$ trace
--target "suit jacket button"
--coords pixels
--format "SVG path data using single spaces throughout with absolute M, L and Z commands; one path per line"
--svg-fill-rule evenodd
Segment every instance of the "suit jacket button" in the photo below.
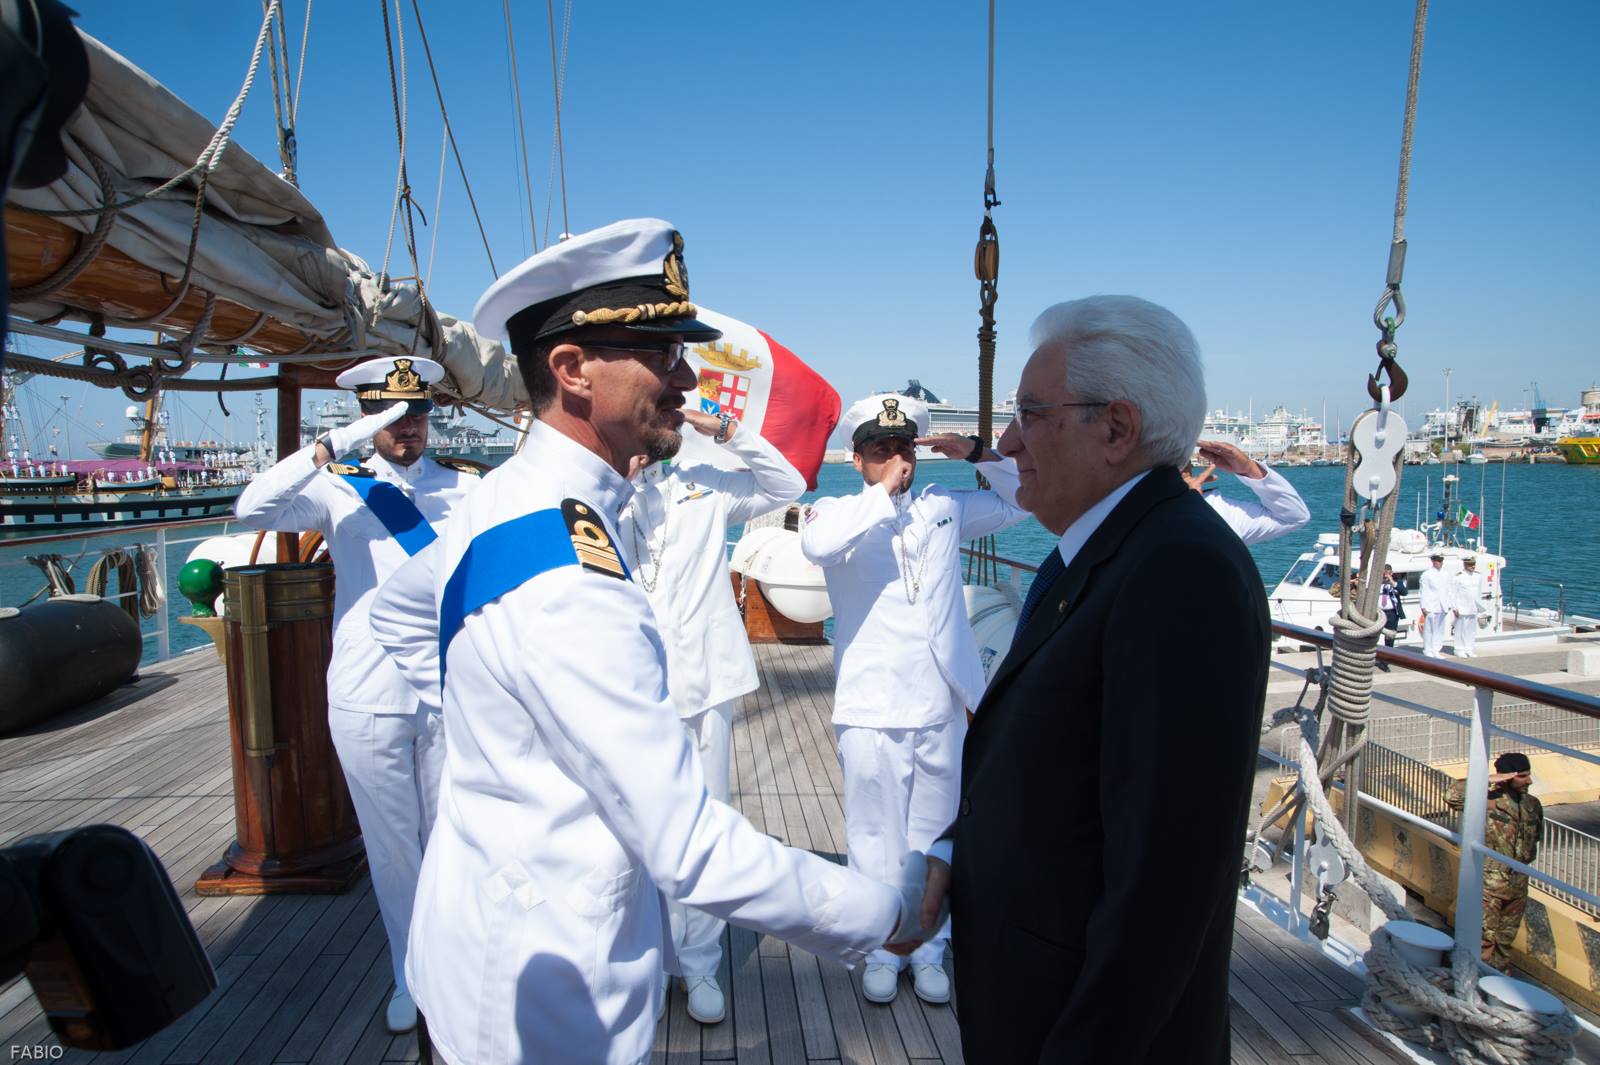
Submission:
M 963 816 L 970 814 L 971 806 L 969 798 L 963 798 L 960 803 L 959 808 L 959 814 Z
M 1058 614 L 1064 614 L 1068 608 L 1068 600 L 1063 599 L 1058 602 Z

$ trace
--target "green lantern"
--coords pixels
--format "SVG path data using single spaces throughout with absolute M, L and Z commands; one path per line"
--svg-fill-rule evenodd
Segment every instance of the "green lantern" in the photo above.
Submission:
M 187 563 L 179 573 L 178 588 L 181 594 L 191 602 L 193 617 L 216 617 L 214 603 L 223 590 L 223 567 L 213 560 L 205 559 L 196 559 Z

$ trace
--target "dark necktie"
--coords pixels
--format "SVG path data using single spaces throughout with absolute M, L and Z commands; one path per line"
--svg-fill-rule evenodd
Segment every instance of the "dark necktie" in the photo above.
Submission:
M 1037 606 L 1064 571 L 1065 565 L 1058 548 L 1052 550 L 1040 565 L 1025 599 L 1017 624 L 1018 631 L 1024 628 Z

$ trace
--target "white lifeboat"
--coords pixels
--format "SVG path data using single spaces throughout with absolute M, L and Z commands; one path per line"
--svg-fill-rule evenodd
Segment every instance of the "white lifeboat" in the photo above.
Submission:
M 968 584 L 962 587 L 968 619 L 973 631 L 986 685 L 1006 654 L 1012 642 L 1020 611 L 1015 592 L 1007 586 L 989 587 Z
M 731 570 L 758 582 L 765 597 L 772 607 L 785 617 L 798 623 L 813 623 L 823 621 L 833 613 L 823 570 L 805 558 L 801 551 L 799 534 L 781 527 L 768 526 L 749 530 L 735 545 L 730 562 Z

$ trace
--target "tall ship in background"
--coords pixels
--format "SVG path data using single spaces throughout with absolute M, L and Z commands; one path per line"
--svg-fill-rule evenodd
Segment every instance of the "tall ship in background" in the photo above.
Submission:
M 4 461 L 0 463 L 0 533 L 51 533 L 67 529 L 141 525 L 183 519 L 231 516 L 235 501 L 258 467 L 254 450 L 190 445 L 182 450 L 156 447 L 157 433 L 132 431 L 135 443 L 131 454 L 112 454 L 89 460 L 59 458 L 51 444 L 36 457 L 12 394 L 22 375 L 8 373 L 0 384 L 0 435 L 5 441 Z M 142 427 L 153 421 L 137 404 L 128 409 Z

